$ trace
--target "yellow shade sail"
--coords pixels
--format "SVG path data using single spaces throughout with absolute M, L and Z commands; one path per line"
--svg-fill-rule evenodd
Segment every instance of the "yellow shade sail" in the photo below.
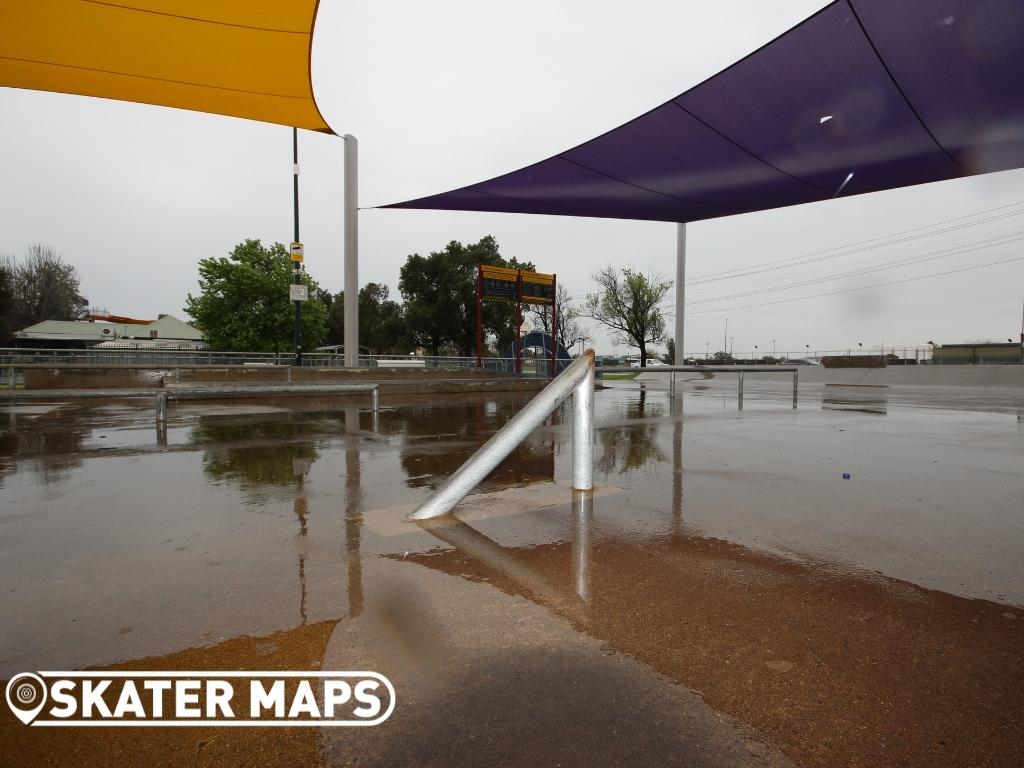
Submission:
M 316 105 L 312 90 L 310 66 L 312 34 L 319 0 L 1 0 L 0 5 L 0 86 L 78 94 L 226 115 L 332 133 Z

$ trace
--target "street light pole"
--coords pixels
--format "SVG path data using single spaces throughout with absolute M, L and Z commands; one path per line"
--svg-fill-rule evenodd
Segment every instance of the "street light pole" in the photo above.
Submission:
M 293 128 L 293 215 L 294 223 L 293 242 L 300 243 L 299 209 L 299 170 L 297 128 Z M 302 363 L 302 301 L 294 301 L 294 341 L 295 365 L 301 367 Z M 293 269 L 292 282 L 297 285 L 301 283 L 302 262 L 292 260 Z

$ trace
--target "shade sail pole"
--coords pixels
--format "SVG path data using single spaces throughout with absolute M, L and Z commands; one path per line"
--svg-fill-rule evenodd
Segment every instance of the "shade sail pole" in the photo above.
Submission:
M 685 223 L 678 223 L 677 228 L 676 262 L 675 301 L 675 317 L 674 340 L 675 349 L 674 360 L 675 365 L 684 365 L 684 330 L 685 308 L 685 273 L 686 251 L 686 227 Z
M 343 137 L 344 145 L 344 338 L 344 367 L 357 367 L 359 363 L 358 268 L 358 230 L 357 161 L 358 151 L 356 137 L 346 133 Z

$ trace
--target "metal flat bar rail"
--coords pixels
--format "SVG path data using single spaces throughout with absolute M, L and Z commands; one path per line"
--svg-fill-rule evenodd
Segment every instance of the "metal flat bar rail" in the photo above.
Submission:
M 281 396 L 306 396 L 365 393 L 370 393 L 373 413 L 379 412 L 379 384 L 371 383 L 347 384 L 301 385 L 280 386 L 262 385 L 243 387 L 222 386 L 218 387 L 168 389 L 159 388 L 139 389 L 63 390 L 20 390 L 0 391 L 0 402 L 52 401 L 57 400 L 146 398 L 154 398 L 157 424 L 166 423 L 167 407 L 169 400 L 191 400 Z
M 598 373 L 657 373 L 670 374 L 670 397 L 674 398 L 676 393 L 675 378 L 675 373 L 686 372 L 738 373 L 738 409 L 743 410 L 744 390 L 744 373 L 773 374 L 791 373 L 793 377 L 792 407 L 797 409 L 798 393 L 798 376 L 799 368 L 795 366 L 781 366 L 773 365 L 755 366 L 655 366 L 648 368 L 639 368 L 620 366 L 601 367 Z
M 595 356 L 593 349 L 588 349 L 540 392 L 448 478 L 434 494 L 409 515 L 410 520 L 425 520 L 446 515 L 515 449 L 557 407 L 571 395 L 573 396 L 572 489 L 588 491 L 593 489 L 593 412 Z

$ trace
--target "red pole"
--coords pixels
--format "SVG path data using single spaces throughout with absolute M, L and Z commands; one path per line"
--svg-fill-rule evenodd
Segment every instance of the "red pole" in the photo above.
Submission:
M 478 264 L 478 274 L 476 298 L 477 302 L 477 367 L 478 369 L 482 368 L 483 322 L 483 301 L 482 297 L 483 291 L 482 264 Z
M 522 325 L 521 315 L 522 279 L 521 270 L 517 270 L 515 306 L 515 318 L 514 369 L 516 374 L 521 374 L 522 370 L 521 359 L 521 323 Z
M 557 277 L 553 274 L 552 290 L 553 294 L 552 305 L 552 329 L 551 352 L 551 377 L 554 378 L 557 374 L 557 350 L 558 346 L 557 337 Z

